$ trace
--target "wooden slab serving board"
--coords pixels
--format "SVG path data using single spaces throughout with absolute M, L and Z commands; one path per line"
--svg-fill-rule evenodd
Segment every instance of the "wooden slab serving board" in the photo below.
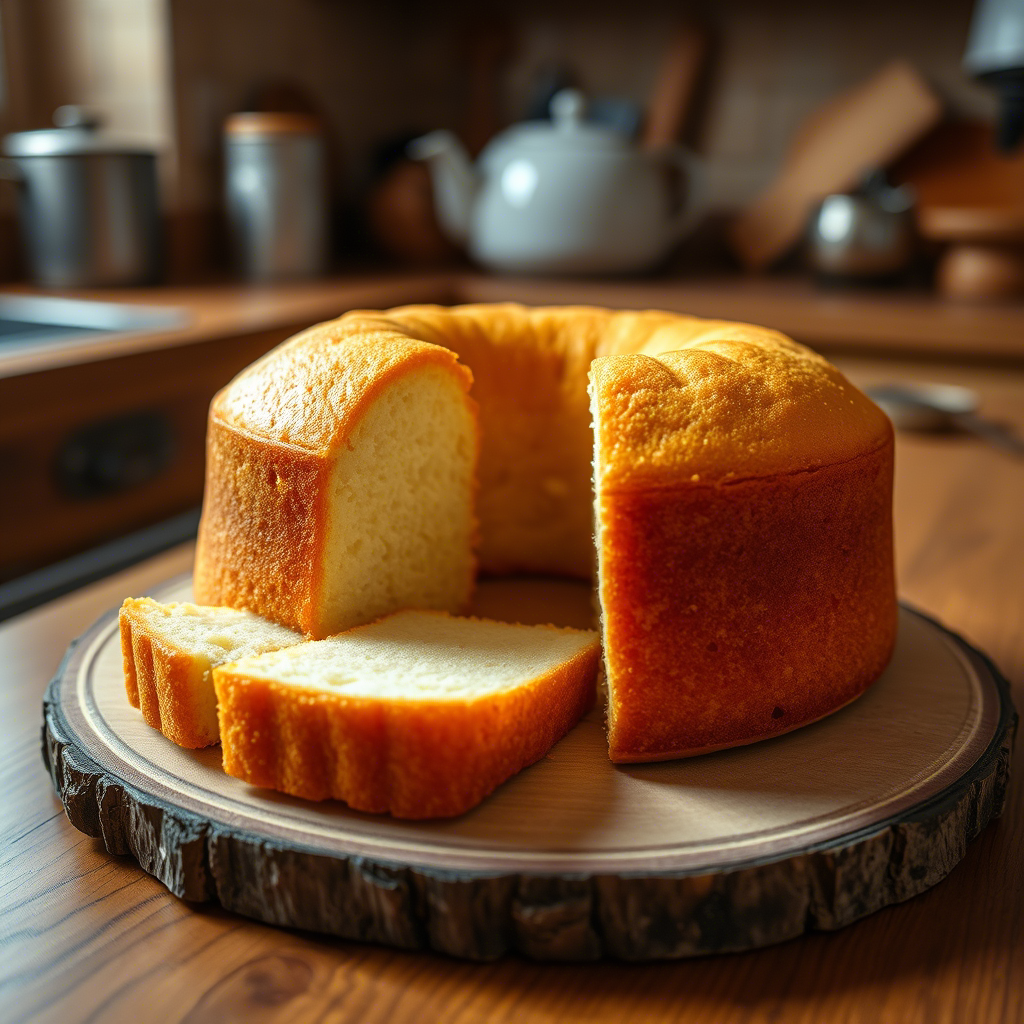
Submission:
M 73 645 L 44 702 L 44 756 L 71 823 L 117 854 L 129 854 L 180 898 L 213 902 L 258 920 L 350 938 L 485 960 L 514 949 L 539 959 L 664 958 L 743 949 L 783 941 L 811 929 L 836 929 L 938 883 L 960 861 L 968 844 L 1003 807 L 1016 717 L 1005 682 L 984 656 L 918 612 L 902 609 L 898 644 L 891 666 L 865 696 L 826 720 L 769 741 L 678 762 L 614 767 L 608 760 L 600 710 L 584 721 L 539 762 L 505 784 L 478 808 L 456 820 L 410 823 L 354 812 L 339 803 L 315 804 L 250 787 L 220 771 L 220 750 L 182 751 L 146 725 L 125 699 L 115 611 L 105 616 Z M 589 589 L 561 581 L 490 581 L 480 586 L 475 612 L 516 621 L 588 625 L 592 614 Z M 189 599 L 189 579 L 177 579 L 154 594 L 161 600 Z

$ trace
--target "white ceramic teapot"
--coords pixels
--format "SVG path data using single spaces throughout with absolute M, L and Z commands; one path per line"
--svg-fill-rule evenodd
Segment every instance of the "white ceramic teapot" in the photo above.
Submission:
M 648 270 L 661 261 L 695 221 L 694 189 L 698 175 L 693 157 L 679 147 L 646 153 L 634 147 L 621 133 L 584 120 L 585 98 L 575 90 L 563 90 L 551 100 L 552 122 L 523 122 L 503 132 L 487 144 L 475 167 L 454 135 L 440 130 L 412 142 L 409 155 L 429 162 L 439 223 L 452 240 L 466 246 L 473 260 L 495 270 L 516 273 L 627 273 Z M 673 176 L 685 187 L 673 189 Z

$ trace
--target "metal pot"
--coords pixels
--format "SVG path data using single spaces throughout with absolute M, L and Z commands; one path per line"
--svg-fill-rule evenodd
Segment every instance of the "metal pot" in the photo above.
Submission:
M 3 140 L 4 159 L 0 163 L 0 175 L 18 182 L 20 226 L 30 274 L 36 283 L 50 287 L 124 286 L 149 283 L 161 276 L 162 240 L 155 152 L 102 135 L 96 122 L 77 108 L 60 108 L 54 118 L 57 128 L 8 134 Z

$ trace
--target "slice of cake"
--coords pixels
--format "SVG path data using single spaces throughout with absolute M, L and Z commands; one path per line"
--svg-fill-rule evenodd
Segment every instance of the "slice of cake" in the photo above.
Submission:
M 212 670 L 217 665 L 251 655 L 261 654 L 303 642 L 303 636 L 248 612 L 218 607 L 203 607 L 188 603 L 162 604 L 150 598 L 127 599 L 120 610 L 119 623 L 126 689 L 130 704 L 142 711 L 145 721 L 181 747 L 201 748 L 218 742 L 219 734 Z
M 476 403 L 468 395 L 472 376 L 449 351 L 383 330 L 355 332 L 341 322 L 317 326 L 248 368 L 212 401 L 208 430 L 206 490 L 198 540 L 194 581 L 195 598 L 205 604 L 244 608 L 320 639 L 410 606 L 464 612 L 474 586 L 476 525 L 474 503 L 478 440 Z
M 414 818 L 453 817 L 476 805 L 502 782 L 539 758 L 583 716 L 593 704 L 600 643 L 595 632 L 550 626 L 523 626 L 425 611 L 405 611 L 328 639 L 235 662 L 214 669 L 225 771 L 250 783 L 309 799 L 339 798 L 358 810 Z

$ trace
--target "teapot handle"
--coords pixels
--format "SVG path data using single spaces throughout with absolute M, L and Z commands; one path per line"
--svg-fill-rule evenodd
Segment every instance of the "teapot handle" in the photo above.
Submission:
M 685 197 L 680 207 L 671 218 L 666 226 L 665 241 L 666 248 L 679 241 L 693 228 L 703 210 L 707 194 L 707 175 L 702 161 L 689 150 L 681 146 L 672 146 L 655 150 L 652 154 L 654 158 L 680 175 L 685 183 Z

